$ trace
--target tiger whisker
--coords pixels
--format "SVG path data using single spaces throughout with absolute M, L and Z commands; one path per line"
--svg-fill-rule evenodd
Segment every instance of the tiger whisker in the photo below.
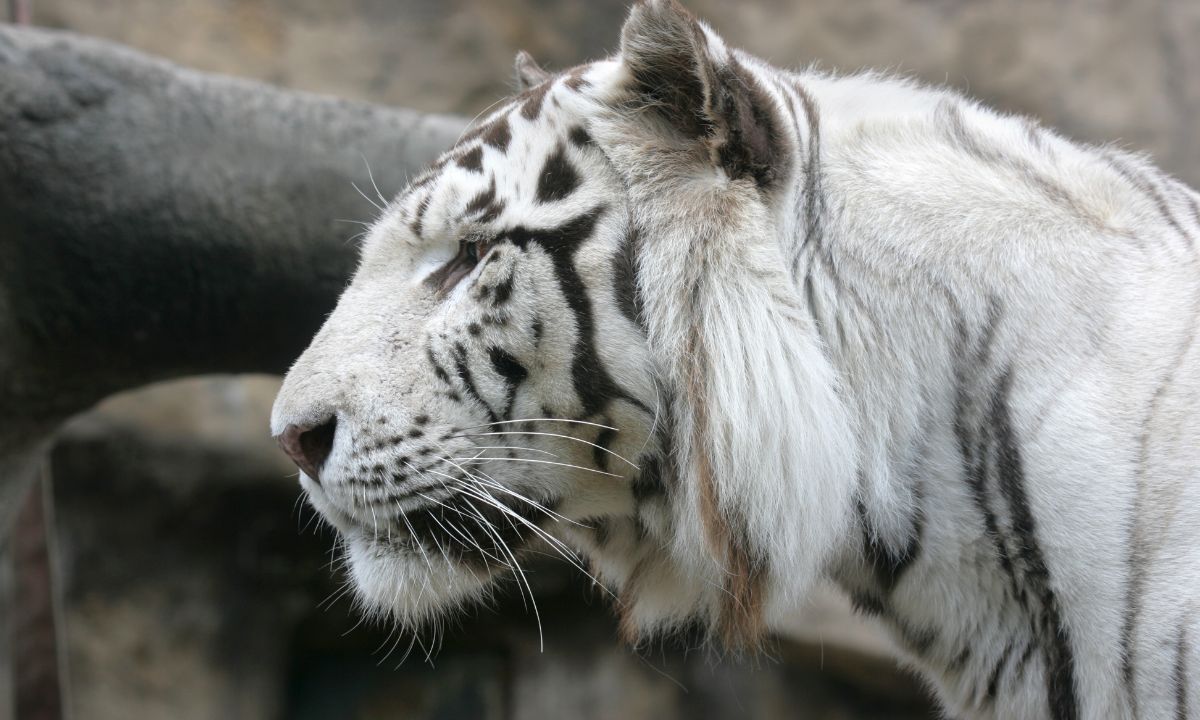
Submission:
M 553 457 L 559 457 L 556 453 L 535 448 L 531 448 L 516 446 L 480 446 L 476 445 L 473 449 L 486 450 L 517 450 L 533 452 L 549 455 Z M 472 459 L 479 459 L 483 454 L 481 453 L 473 457 Z
M 383 214 L 385 211 L 384 207 L 380 206 L 358 187 L 356 183 L 351 182 L 352 187 L 369 203 L 380 213 Z
M 593 422 L 563 418 L 527 418 L 525 419 L 517 419 L 492 422 L 474 426 L 463 427 L 461 430 L 469 430 L 490 427 L 500 425 L 534 422 L 558 422 L 582 425 L 610 430 L 615 432 L 619 432 L 618 428 Z
M 513 551 L 498 533 L 494 531 L 492 525 L 472 503 L 468 502 L 467 506 L 474 512 L 478 519 L 476 522 L 487 532 L 492 535 L 497 544 L 512 560 L 514 568 L 524 583 L 525 588 L 528 593 L 539 629 L 539 648 L 544 649 L 541 620 L 534 595 L 523 570 Z M 510 527 L 517 531 L 516 527 L 508 520 Z
M 518 492 L 504 486 L 484 473 L 479 472 L 471 475 L 473 480 L 505 493 L 531 506 L 557 521 L 566 522 L 583 528 L 590 529 L 588 525 L 575 521 L 552 510 L 532 499 Z M 482 475 L 487 478 L 486 482 L 476 475 Z
M 550 542 L 559 542 L 544 530 L 519 515 L 495 498 L 482 487 L 482 480 L 463 467 L 455 465 L 465 476 L 480 486 L 477 493 L 468 486 L 463 485 L 463 479 L 444 474 L 434 470 L 428 471 L 446 477 L 455 483 L 463 491 L 472 496 L 491 504 L 504 513 L 519 519 Z M 573 522 L 526 497 L 503 488 L 493 480 L 496 488 L 505 490 L 551 517 L 557 517 L 569 522 Z
M 393 501 L 397 511 L 397 516 L 404 524 L 412 541 L 420 552 L 426 563 L 427 569 L 431 575 L 433 571 L 432 565 L 424 546 L 400 505 L 399 501 Z
M 429 472 L 443 476 L 459 484 L 464 491 L 493 506 L 507 516 L 514 517 L 543 539 L 570 564 L 603 589 L 619 603 L 620 601 L 615 594 L 583 567 L 574 551 L 544 530 L 513 511 L 489 493 L 483 486 L 483 481 L 449 456 L 442 456 L 442 460 L 448 462 L 459 470 L 468 478 L 478 486 L 477 492 L 462 484 L 462 480 L 431 469 Z M 488 478 L 495 487 L 511 493 L 549 515 L 558 515 L 529 499 L 503 487 L 488 475 Z M 435 443 L 440 447 L 445 450 L 439 443 Z
M 544 639 L 540 615 L 532 589 L 522 568 L 515 554 L 483 514 L 468 501 L 467 506 L 477 515 L 476 524 L 493 538 L 498 549 L 510 558 L 511 564 L 501 562 L 501 564 L 515 571 L 520 580 L 519 585 L 523 583 L 525 592 L 529 595 L 530 606 L 533 610 L 539 630 L 539 649 L 544 651 Z M 453 508 L 447 508 L 465 517 L 469 517 L 459 509 Z M 516 528 L 509 519 L 510 525 L 516 532 Z M 476 542 L 476 547 L 483 551 Z
M 531 499 L 509 490 L 505 489 L 506 492 L 510 492 L 514 496 L 538 509 L 549 516 L 569 522 L 574 522 L 535 502 Z M 457 469 L 465 475 L 473 478 L 476 482 L 480 482 L 478 478 L 455 460 L 463 461 L 464 459 L 451 458 L 447 453 L 439 458 L 442 461 L 447 462 Z M 487 460 L 480 457 L 482 452 L 464 461 L 469 462 L 482 462 Z M 489 478 L 495 487 L 503 489 L 502 486 L 493 479 Z M 444 453 L 447 449 L 435 440 L 435 443 Z
M 454 525 L 448 518 L 443 518 L 454 528 L 453 532 L 434 515 L 430 513 L 430 518 L 449 534 L 458 538 L 462 543 L 464 547 L 472 546 L 479 551 L 482 555 L 495 561 L 502 566 L 509 567 L 508 563 L 501 559 L 496 557 L 485 550 L 472 538 Z M 447 510 L 461 514 L 461 511 L 442 502 L 429 498 L 425 498 Z
M 488 458 L 484 459 L 468 458 L 454 458 L 454 460 L 473 463 L 494 462 L 524 462 L 538 464 L 544 464 L 572 468 L 616 478 L 622 478 L 620 475 L 592 468 L 566 463 L 525 458 Z
M 317 609 L 327 612 L 334 604 L 348 593 L 353 587 L 353 583 L 350 579 L 341 582 L 338 588 L 333 591 L 323 600 L 316 605 Z
M 640 467 L 623 456 L 607 448 L 595 443 L 573 436 L 561 434 L 536 431 L 502 431 L 500 432 L 491 432 L 467 434 L 461 434 L 453 437 L 461 437 L 468 438 L 488 436 L 521 435 L 531 435 L 555 437 L 576 441 L 602 451 L 619 459 L 635 469 L 640 471 Z
M 540 527 L 514 512 L 489 493 L 483 487 L 479 487 L 478 491 L 482 496 L 466 488 L 465 491 L 492 505 L 526 525 L 540 537 L 567 562 L 607 593 L 620 605 L 620 599 L 580 563 L 578 555 L 558 539 L 554 537 Z
M 370 166 L 365 154 L 360 153 L 367 171 L 370 182 L 375 191 L 378 198 L 385 206 L 388 204 L 388 200 L 384 198 L 375 180 Z

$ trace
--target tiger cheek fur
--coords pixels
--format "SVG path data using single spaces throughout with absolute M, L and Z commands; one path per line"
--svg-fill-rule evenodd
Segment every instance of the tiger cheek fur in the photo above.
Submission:
M 1200 195 L 1133 155 L 1076 145 L 1026 119 L 1002 116 L 951 92 L 870 74 L 841 78 L 780 70 L 729 46 L 672 0 L 650 0 L 632 8 L 616 57 L 550 75 L 523 55 L 515 68 L 521 88 L 389 204 L 363 245 L 361 266 L 333 314 L 284 380 L 271 428 L 299 464 L 310 501 L 340 531 L 362 606 L 416 629 L 488 594 L 504 578 L 529 593 L 520 563 L 533 548 L 563 554 L 611 590 L 626 640 L 697 622 L 730 647 L 754 646 L 770 625 L 798 611 L 817 584 L 829 581 L 888 628 L 904 658 L 927 675 L 954 716 L 977 718 L 1195 718 L 1200 668 L 1200 387 Z

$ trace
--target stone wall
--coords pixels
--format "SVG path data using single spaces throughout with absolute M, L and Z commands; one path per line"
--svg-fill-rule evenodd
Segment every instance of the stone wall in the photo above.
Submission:
M 730 42 L 783 66 L 819 65 L 846 71 L 880 68 L 958 87 L 1003 109 L 1032 115 L 1078 139 L 1095 143 L 1115 142 L 1151 153 L 1166 169 L 1200 186 L 1200 85 L 1194 71 L 1200 64 L 1200 4 L 1190 0 L 862 0 L 685 0 L 686 5 L 713 24 Z M 515 50 L 525 48 L 547 67 L 564 68 L 615 49 L 626 0 L 140 0 L 33 0 L 35 23 L 101 35 L 203 69 L 258 78 L 281 85 L 433 111 L 452 111 L 474 115 L 508 90 Z
M 59 525 L 67 578 L 69 661 L 74 709 L 79 718 L 462 717 L 512 718 L 923 717 L 931 711 L 912 679 L 868 654 L 780 642 L 770 658 L 714 663 L 705 651 L 684 652 L 687 643 L 637 655 L 618 646 L 605 600 L 561 569 L 542 567 L 534 576 L 546 633 L 546 652 L 538 653 L 536 626 L 513 592 L 495 611 L 483 611 L 449 633 L 431 664 L 419 649 L 399 668 L 387 629 L 360 626 L 339 590 L 340 574 L 327 568 L 332 537 L 311 527 L 289 466 L 267 438 L 266 416 L 277 381 L 269 378 L 207 378 L 153 388 L 110 401 L 70 426 L 53 458 Z M 1083 141 L 1113 142 L 1152 153 L 1165 168 L 1200 185 L 1200 81 L 1200 4 L 1190 0 L 986 0 L 831 0 L 730 2 L 694 0 L 688 4 L 734 43 L 784 66 L 877 67 L 959 87 L 1006 110 L 1031 114 Z M 280 85 L 424 109 L 475 114 L 509 90 L 511 56 L 522 47 L 553 69 L 602 55 L 615 47 L 625 2 L 610 0 L 171 0 L 33 0 L 35 23 L 107 37 L 197 68 L 258 78 Z

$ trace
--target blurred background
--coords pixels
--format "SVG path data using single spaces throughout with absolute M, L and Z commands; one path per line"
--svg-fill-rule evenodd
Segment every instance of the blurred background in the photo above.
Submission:
M 687 637 L 635 653 L 618 645 L 612 614 L 600 594 L 558 566 L 539 567 L 533 578 L 545 629 L 545 652 L 538 652 L 536 623 L 515 595 L 449 629 L 443 648 L 428 663 L 419 649 L 400 666 L 387 629 L 362 625 L 339 592 L 343 578 L 328 534 L 299 500 L 295 472 L 267 435 L 267 419 L 276 377 L 197 377 L 112 398 L 68 425 L 52 456 L 55 510 L 65 602 L 66 654 L 72 706 L 78 718 L 137 720 L 144 718 L 912 718 L 937 716 L 919 683 L 866 644 L 858 648 L 778 640 L 762 658 L 724 660 Z M 734 44 L 788 68 L 815 64 L 845 71 L 874 67 L 955 86 L 1004 110 L 1033 115 L 1075 139 L 1147 151 L 1165 170 L 1200 185 L 1200 42 L 1200 4 L 1193 0 L 802 0 L 691 0 L 686 4 Z M 511 90 L 511 57 L 522 48 L 553 70 L 613 51 L 627 3 L 604 0 L 31 0 L 33 24 L 104 37 L 194 68 L 372 102 L 472 116 Z

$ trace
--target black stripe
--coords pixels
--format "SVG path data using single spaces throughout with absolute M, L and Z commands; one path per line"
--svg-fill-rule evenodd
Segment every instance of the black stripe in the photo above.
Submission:
M 579 174 L 566 155 L 565 147 L 560 142 L 546 160 L 539 174 L 536 190 L 536 198 L 539 203 L 547 203 L 560 201 L 565 199 L 579 187 L 581 180 Z
M 482 146 L 475 146 L 470 150 L 458 157 L 456 161 L 457 165 L 469 171 L 478 172 L 482 170 Z
M 636 504 L 640 504 L 652 499 L 666 494 L 667 488 L 664 479 L 664 460 L 656 456 L 642 461 L 641 470 L 632 482 L 632 490 Z
M 496 188 L 495 177 L 490 179 L 488 188 L 477 193 L 468 203 L 464 209 L 464 215 L 469 216 L 483 213 L 491 208 L 496 198 Z
M 435 376 L 445 384 L 450 385 L 450 377 L 448 372 L 442 366 L 437 359 L 433 349 L 432 345 L 426 346 L 427 357 L 434 368 Z
M 604 210 L 602 205 L 555 228 L 535 229 L 519 226 L 506 231 L 503 236 L 524 250 L 530 243 L 539 246 L 550 256 L 560 288 L 574 316 L 577 333 L 572 355 L 572 377 L 585 417 L 599 413 L 612 399 L 625 399 L 643 408 L 643 404 L 632 398 L 615 383 L 600 360 L 596 347 L 596 331 L 592 305 L 588 289 L 574 264 L 574 254 L 591 236 Z
M 1177 235 L 1187 243 L 1189 247 L 1194 247 L 1194 240 L 1185 230 L 1171 211 L 1170 207 L 1163 195 L 1159 191 L 1155 184 L 1129 167 L 1115 155 L 1107 153 L 1106 158 L 1112 167 L 1138 189 L 1150 197 L 1155 204 L 1162 218 L 1170 225 Z
M 591 144 L 593 141 L 586 129 L 578 125 L 571 128 L 568 135 L 569 139 L 573 145 L 581 148 Z
M 505 408 L 502 417 L 505 421 L 511 418 L 517 390 L 520 385 L 528 376 L 528 371 L 515 357 L 499 347 L 490 347 L 488 353 L 494 371 L 503 378 L 506 386 Z
M 553 82 L 553 79 L 546 81 L 522 94 L 518 99 L 523 99 L 520 112 L 524 118 L 531 121 L 536 119 L 540 113 L 543 105 L 544 99 Z
M 618 308 L 627 319 L 645 332 L 643 301 L 637 283 L 637 269 L 636 262 L 639 235 L 636 227 L 631 225 L 612 261 L 614 274 L 614 295 Z
M 482 134 L 483 142 L 493 147 L 502 153 L 506 151 L 511 139 L 511 130 L 508 115 L 506 114 L 494 120 Z
M 493 305 L 497 307 L 506 303 L 511 297 L 514 285 L 514 277 L 513 273 L 509 273 L 504 279 L 497 283 L 494 287 Z
M 597 468 L 603 471 L 607 471 L 609 466 L 609 455 L 608 451 L 617 431 L 606 428 L 599 432 L 595 443 L 598 447 L 593 447 L 593 461 Z
M 864 556 L 872 568 L 884 600 L 892 593 L 919 555 L 924 524 L 923 510 L 920 506 L 920 498 L 918 492 L 917 505 L 912 515 L 910 534 L 905 545 L 898 548 L 890 545 L 881 540 L 870 522 L 865 505 L 861 500 L 857 501 L 856 506 L 863 533 Z
M 1011 658 L 1014 646 L 1011 640 L 1006 646 L 1004 650 L 998 658 L 989 676 L 986 692 L 986 697 L 991 700 L 994 700 L 997 694 L 998 686 L 1002 673 Z
M 425 195 L 419 202 L 415 212 L 414 217 L 410 225 L 413 232 L 419 239 L 423 239 L 422 233 L 423 231 L 423 222 L 424 216 L 429 206 L 432 195 L 431 193 Z
M 1181 623 L 1176 646 L 1176 654 L 1174 668 L 1174 679 L 1176 702 L 1175 720 L 1187 720 L 1189 712 L 1187 678 L 1187 660 L 1189 648 L 1187 637 L 1186 617 Z
M 1044 644 L 1047 690 L 1051 716 L 1056 719 L 1071 720 L 1079 716 L 1073 653 L 1069 631 L 1060 617 L 1058 600 L 1051 587 L 1050 573 L 1038 541 L 1036 523 L 1026 494 L 1022 458 L 1018 441 L 1011 423 L 1009 400 L 1013 378 L 1010 369 L 1001 378 L 992 402 L 991 419 L 997 445 L 999 486 L 1008 506 L 1013 530 L 1018 536 L 1017 554 L 1022 560 L 1025 584 L 1039 602 L 1040 610 L 1036 625 Z
M 964 643 L 962 648 L 950 661 L 948 668 L 951 672 L 961 672 L 969 662 L 972 654 L 972 649 L 969 641 Z
M 797 199 L 797 215 L 800 201 L 804 202 L 805 235 L 793 260 L 792 273 L 795 278 L 802 250 L 811 243 L 818 249 L 822 246 L 824 202 L 821 180 L 821 132 L 819 111 L 814 100 L 804 87 L 797 84 L 792 87 L 799 98 L 800 98 L 808 128 L 808 142 L 803 191 Z M 802 135 L 798 117 L 791 96 L 785 93 L 794 121 L 798 143 Z
M 594 535 L 594 539 L 598 547 L 602 547 L 608 543 L 611 533 L 611 521 L 602 518 L 584 522 L 591 525 Z
M 505 152 L 511 139 L 511 133 L 508 116 L 512 106 L 510 106 L 494 119 L 467 132 L 460 141 L 461 145 L 480 138 L 485 143 L 501 152 Z
M 494 422 L 500 419 L 497 414 L 479 393 L 474 383 L 473 376 L 469 367 L 467 350 L 461 343 L 454 346 L 454 358 L 456 373 L 461 381 L 462 386 L 467 395 L 478 402 L 480 406 L 484 408 L 490 421 Z

